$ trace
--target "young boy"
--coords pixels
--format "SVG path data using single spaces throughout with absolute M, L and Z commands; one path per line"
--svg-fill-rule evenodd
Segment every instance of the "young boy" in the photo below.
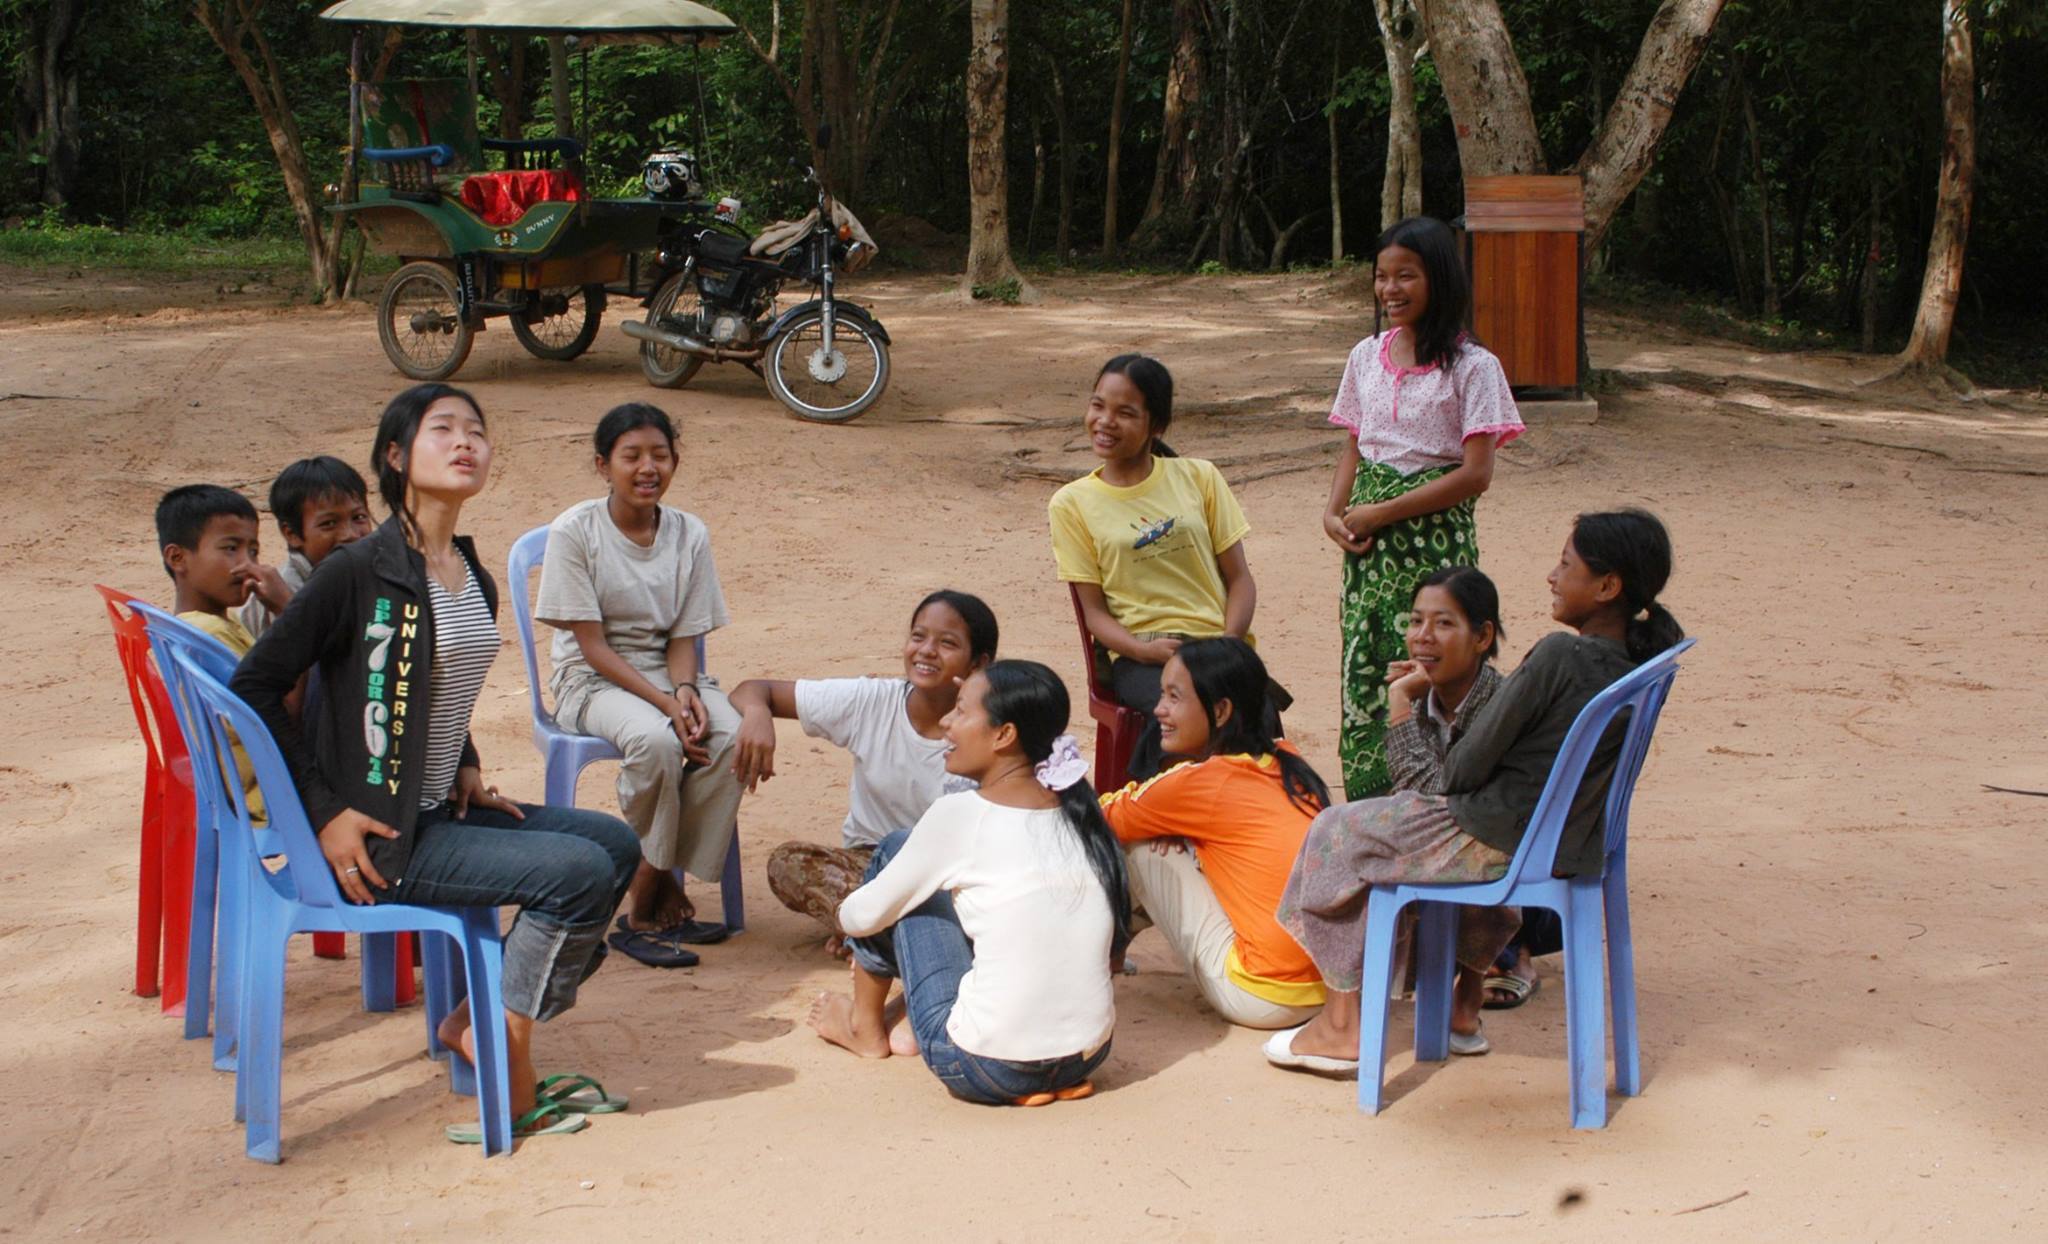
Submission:
M 364 479 L 340 458 L 323 455 L 295 461 L 278 474 L 269 491 L 269 507 L 289 551 L 284 563 L 274 570 L 267 569 L 237 617 L 252 636 L 260 636 L 330 551 L 368 535 L 373 529 Z
M 164 494 L 155 513 L 162 562 L 175 583 L 174 615 L 220 640 L 240 659 L 255 645 L 254 636 L 230 613 L 243 605 L 264 575 L 276 573 L 258 562 L 258 515 L 253 505 L 239 493 L 216 485 L 202 484 L 177 487 Z M 237 744 L 237 763 L 253 816 L 261 817 L 261 802 L 255 787 L 253 769 Z

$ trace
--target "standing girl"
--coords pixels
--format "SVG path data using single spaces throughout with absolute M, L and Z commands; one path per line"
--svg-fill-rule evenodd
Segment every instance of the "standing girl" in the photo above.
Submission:
M 623 754 L 617 785 L 621 811 L 640 839 L 642 856 L 612 945 L 649 966 L 691 966 L 698 957 L 685 946 L 724 940 L 726 926 L 698 921 L 674 870 L 681 868 L 703 879 L 721 876 L 741 795 L 731 759 L 739 718 L 715 680 L 698 668 L 696 640 L 729 620 L 705 524 L 695 516 L 661 503 L 677 466 L 674 428 L 665 413 L 646 402 L 619 405 L 604 416 L 594 433 L 595 469 L 608 495 L 571 506 L 551 524 L 535 611 L 541 620 L 558 629 L 552 651 L 555 710 L 564 728 L 606 738 Z
M 338 884 L 350 901 L 520 908 L 504 942 L 503 987 L 512 1108 L 517 1135 L 578 1130 L 586 1124 L 578 1111 L 618 1110 L 624 1103 L 598 1095 L 539 1102 L 531 1051 L 532 1026 L 570 1009 L 580 985 L 603 962 L 605 926 L 624 892 L 639 853 L 631 832 L 620 820 L 597 812 L 517 804 L 484 782 L 470 732 L 470 716 L 498 647 L 496 587 L 468 538 L 456 534 L 463 505 L 486 485 L 493 453 L 483 415 L 467 392 L 427 383 L 402 392 L 383 412 L 371 456 L 381 496 L 392 517 L 368 537 L 333 550 L 238 667 L 231 686 L 264 718 L 285 757 Z M 325 691 L 304 726 L 285 707 L 286 695 L 315 667 Z M 474 1042 L 466 1003 L 440 1026 L 443 1042 L 473 1057 Z M 450 1126 L 449 1139 L 477 1143 L 476 1124 Z
M 947 722 L 947 771 L 976 781 L 977 790 L 942 796 L 910 832 L 891 833 L 874 853 L 865 884 L 839 905 L 838 922 L 849 935 L 854 958 L 852 995 L 820 995 L 809 1020 L 823 1038 L 868 1058 L 908 1050 L 890 1034 L 884 1010 L 893 977 L 905 984 L 905 1018 L 924 1061 L 954 1096 L 986 1104 L 1040 1105 L 1093 1092 L 1088 1078 L 1107 1056 L 1115 1018 L 1109 963 L 1127 945 L 1130 909 L 1121 854 L 1086 778 L 1088 766 L 1065 729 L 1071 704 L 1059 677 L 1037 662 L 1004 660 L 969 677 Z
M 1324 523 L 1325 532 L 1346 552 L 1341 603 L 1343 689 L 1339 751 L 1347 797 L 1354 800 L 1388 792 L 1386 669 L 1402 657 L 1406 612 L 1421 579 L 1442 566 L 1478 564 L 1474 503 L 1491 483 L 1495 451 L 1524 430 L 1499 360 L 1462 331 L 1470 305 L 1469 283 L 1449 228 L 1431 217 L 1400 221 L 1379 238 L 1376 248 L 1374 294 L 1393 327 L 1356 345 L 1348 360 L 1329 420 L 1350 431 L 1335 473 Z
M 1101 467 L 1056 491 L 1048 506 L 1058 577 L 1076 587 L 1087 631 L 1111 654 L 1110 682 L 1120 702 L 1146 715 L 1146 728 L 1133 752 L 1129 776 L 1141 781 L 1157 773 L 1161 762 L 1158 726 L 1150 715 L 1160 696 L 1161 670 L 1184 640 L 1225 635 L 1249 639 L 1257 591 L 1242 544 L 1251 527 L 1219 470 L 1206 460 L 1179 457 L 1160 440 L 1172 420 L 1173 381 L 1164 365 L 1140 354 L 1113 357 L 1098 373 L 1083 422 Z

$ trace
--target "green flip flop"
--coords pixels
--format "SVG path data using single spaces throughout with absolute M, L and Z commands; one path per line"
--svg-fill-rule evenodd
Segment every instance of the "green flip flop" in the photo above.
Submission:
M 553 1102 L 542 1102 L 513 1122 L 513 1139 L 517 1141 L 537 1136 L 578 1132 L 589 1126 L 588 1120 L 580 1115 L 565 1112 L 560 1104 Z M 480 1144 L 483 1140 L 481 1125 L 477 1123 L 449 1124 L 443 1131 L 449 1141 L 460 1144 Z M 537 1125 L 548 1118 L 555 1118 L 555 1122 L 543 1127 Z
M 538 1103 L 557 1105 L 566 1114 L 608 1114 L 624 1111 L 629 1103 L 626 1098 L 609 1096 L 599 1082 L 588 1076 L 577 1074 L 559 1074 L 545 1078 L 536 1087 Z

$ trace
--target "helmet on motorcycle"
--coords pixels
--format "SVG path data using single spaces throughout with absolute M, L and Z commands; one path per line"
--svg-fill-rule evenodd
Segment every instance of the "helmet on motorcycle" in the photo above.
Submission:
M 700 198 L 703 193 L 698 160 L 688 151 L 669 150 L 652 153 L 643 163 L 642 180 L 649 195 L 656 198 L 675 200 L 692 200 Z

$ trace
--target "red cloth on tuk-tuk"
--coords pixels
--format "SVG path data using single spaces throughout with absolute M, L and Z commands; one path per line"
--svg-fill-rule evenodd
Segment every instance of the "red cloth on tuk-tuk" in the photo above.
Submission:
M 577 202 L 586 198 L 580 179 L 571 170 L 512 170 L 473 174 L 463 181 L 460 201 L 490 226 L 505 226 L 514 223 L 535 203 L 553 201 Z

